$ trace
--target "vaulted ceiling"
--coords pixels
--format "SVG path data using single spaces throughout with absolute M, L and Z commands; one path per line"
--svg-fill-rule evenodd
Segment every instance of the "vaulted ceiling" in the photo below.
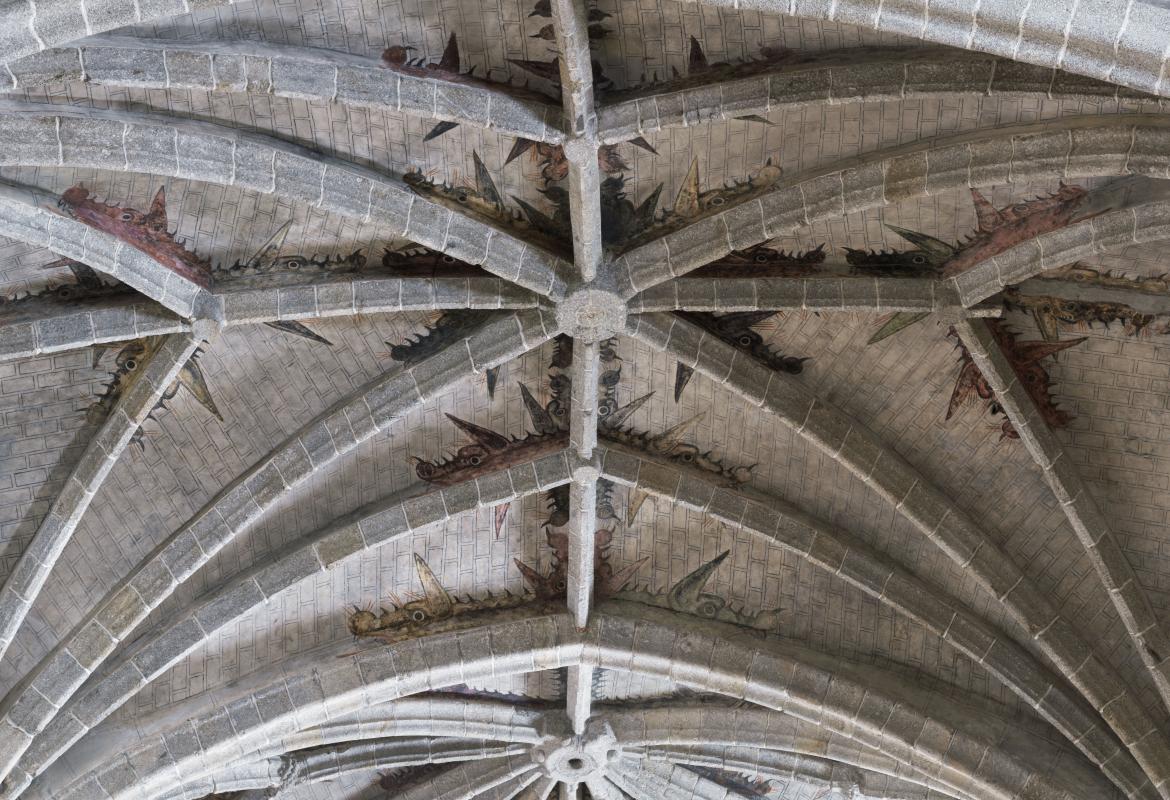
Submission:
M 1170 239 L 1169 9 L 1156 0 L 962 1 L 391 0 L 0 0 L 0 570 L 0 800 L 220 800 L 720 799 L 1170 800 L 1170 291 L 1163 243 Z

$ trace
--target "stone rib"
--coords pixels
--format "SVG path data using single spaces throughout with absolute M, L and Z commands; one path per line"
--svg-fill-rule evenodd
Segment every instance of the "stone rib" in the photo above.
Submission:
M 1170 89 L 1164 79 L 1167 57 L 1165 31 L 1170 29 L 1170 9 L 1153 3 L 1088 0 L 1056 6 L 1000 0 L 982 0 L 977 4 L 964 0 L 900 0 L 892 5 L 888 0 L 839 0 L 829 3 L 819 0 L 716 0 L 714 6 L 838 22 L 906 36 L 933 43 L 975 50 L 1041 67 L 1062 69 L 1068 72 L 1120 84 L 1137 90 L 1165 96 Z M 1125 49 L 1118 47 L 1124 32 Z
M 827 758 L 800 755 L 750 746 L 720 746 L 719 745 L 648 749 L 647 756 L 652 759 L 658 758 L 678 764 L 726 770 L 779 782 L 798 781 L 802 784 L 822 787 L 829 793 L 835 788 L 846 788 L 855 780 L 864 787 L 866 792 L 891 800 L 935 800 L 941 792 L 937 789 L 871 771 L 859 771 Z
M 0 165 L 82 167 L 186 178 L 280 196 L 329 213 L 379 224 L 388 232 L 485 269 L 522 287 L 557 300 L 564 295 L 564 282 L 571 269 L 566 262 L 506 232 L 419 195 L 399 179 L 274 138 L 206 122 L 158 115 L 0 101 L 0 134 L 7 146 L 0 154 Z
M 839 22 L 917 38 L 932 43 L 972 49 L 1043 67 L 1057 67 L 1069 72 L 1125 85 L 1137 90 L 1165 95 L 1166 54 L 1164 32 L 1170 28 L 1170 11 L 1158 5 L 1146 3 L 1115 4 L 1104 0 L 1086 0 L 1054 10 L 1007 0 L 986 0 L 974 5 L 964 0 L 905 0 L 893 6 L 880 0 L 839 0 L 830 4 L 819 0 L 718 0 L 717 6 Z M 16 0 L 5 0 L 0 9 L 0 49 L 5 63 L 111 29 L 161 19 L 192 10 L 186 0 L 174 0 L 145 7 L 128 0 L 89 1 L 83 10 L 80 0 L 42 0 L 34 4 Z M 209 0 L 208 9 L 233 0 Z M 1117 48 L 1123 31 L 1127 48 Z
M 645 759 L 634 762 L 628 758 L 623 758 L 609 768 L 610 778 L 623 790 L 637 800 L 658 800 L 669 797 L 687 797 L 693 800 L 750 800 L 745 795 L 717 784 L 682 766 Z
M 689 687 L 736 697 L 814 722 L 906 763 L 938 768 L 941 782 L 961 781 L 982 797 L 1005 798 L 1036 792 L 1056 800 L 1096 800 L 1111 793 L 1106 783 L 1090 780 L 1075 792 L 1067 788 L 1053 747 L 1037 739 L 1032 750 L 1022 753 L 1014 743 L 1019 728 L 1011 721 L 957 706 L 947 698 L 890 673 L 873 680 L 874 665 L 855 665 L 776 638 L 725 638 L 731 629 L 644 606 L 610 601 L 597 612 L 586 631 L 579 633 L 568 614 L 522 615 L 503 613 L 483 626 L 480 636 L 433 635 L 338 658 L 353 645 L 339 641 L 299 654 L 241 683 L 184 701 L 137 723 L 139 742 L 93 751 L 94 762 L 57 770 L 59 781 L 38 781 L 29 791 L 30 797 L 68 800 L 149 796 L 205 777 L 224 763 L 252 752 L 289 731 L 303 730 L 372 702 L 384 702 L 430 688 L 582 663 L 607 669 L 632 669 L 641 674 L 670 679 Z M 1047 766 L 1038 769 L 1028 766 L 1034 760 Z
M 981 798 L 1012 798 L 1032 795 L 1088 799 L 1115 795 L 1106 779 L 1083 766 L 1074 779 L 1050 743 L 1031 750 L 1021 744 L 1039 740 L 1022 734 L 1015 719 L 969 707 L 960 708 L 941 694 L 869 664 L 859 665 L 774 636 L 768 639 L 726 638 L 718 632 L 728 628 L 687 617 L 687 625 L 676 625 L 674 613 L 612 600 L 599 605 L 595 618 L 600 632 L 587 642 L 583 658 L 605 669 L 631 669 L 637 673 L 666 677 L 685 687 L 738 698 L 820 726 L 903 763 L 953 790 Z M 689 727 L 697 744 L 719 739 L 720 730 L 676 718 L 672 738 Z
M 744 750 L 751 759 L 757 752 L 760 761 L 794 760 L 814 770 L 828 758 L 833 763 L 864 771 L 868 774 L 927 788 L 946 796 L 969 797 L 964 793 L 939 785 L 931 769 L 903 763 L 892 757 L 819 725 L 782 713 L 755 707 L 722 707 L 711 704 L 693 705 L 681 700 L 676 704 L 647 708 L 639 712 L 617 711 L 613 716 L 613 728 L 626 747 L 650 756 L 659 751 L 702 753 L 696 759 L 707 757 L 733 759 Z M 1114 789 L 1111 797 L 1121 796 Z
M 551 9 L 557 46 L 566 132 L 564 152 L 569 165 L 569 182 L 570 212 L 573 234 L 574 263 L 581 280 L 588 282 L 594 280 L 604 257 L 602 243 L 600 181 L 600 170 L 598 164 L 598 118 L 594 101 L 592 59 L 584 3 L 579 0 L 551 0 Z
M 85 81 L 110 87 L 158 89 L 195 89 L 217 92 L 246 92 L 380 110 L 486 128 L 507 135 L 554 143 L 563 141 L 560 108 L 551 100 L 546 103 L 514 97 L 503 84 L 497 89 L 405 74 L 388 69 L 378 60 L 328 49 L 223 39 L 182 41 L 110 34 L 87 39 L 83 46 L 48 51 L 10 63 L 4 90 L 25 90 L 68 81 Z
M 817 274 L 805 277 L 739 278 L 707 278 L 691 274 L 653 286 L 631 298 L 627 303 L 631 313 L 683 310 L 713 312 L 760 310 L 797 310 L 888 313 L 897 311 L 930 312 L 951 316 L 1001 316 L 1002 307 L 986 305 L 964 306 L 952 281 L 849 274 L 839 265 L 820 265 Z
M 537 308 L 539 297 L 500 278 L 488 275 L 480 277 L 384 277 L 374 271 L 369 274 L 359 273 L 341 278 L 329 277 L 316 281 L 263 288 L 219 286 L 214 297 L 221 304 L 224 325 L 246 324 L 282 320 L 298 320 L 415 310 L 458 309 L 518 309 Z
M 1105 252 L 1117 251 L 1133 244 L 1146 244 L 1170 239 L 1170 200 L 1155 197 L 1141 200 L 1138 204 L 1105 213 L 1101 215 L 1025 241 L 994 257 L 981 262 L 951 279 L 964 305 L 972 305 L 987 299 L 1009 285 L 1020 283 L 1042 272 Z
M 403 788 L 391 796 L 403 800 L 471 800 L 477 797 L 493 797 L 492 789 L 505 785 L 522 776 L 529 784 L 538 777 L 535 764 L 527 757 L 506 756 L 501 758 L 493 758 L 467 763 L 460 763 Z
M 197 315 L 207 293 L 196 284 L 177 274 L 147 254 L 124 243 L 111 235 L 48 210 L 56 205 L 58 198 L 36 189 L 0 182 L 0 234 L 15 240 L 47 248 L 60 255 L 75 259 L 136 289 L 180 317 L 188 318 Z M 0 117 L 0 130 L 5 127 L 4 117 Z
M 870 47 L 803 55 L 804 63 L 778 65 L 749 77 L 726 79 L 726 75 L 692 76 L 685 88 L 649 87 L 598 108 L 601 142 L 614 144 L 677 127 L 688 127 L 750 115 L 762 115 L 782 109 L 816 105 L 912 99 L 934 100 L 968 96 L 999 98 L 1067 99 L 1093 101 L 1149 98 L 1148 94 L 1103 81 L 1089 80 L 1049 67 L 1037 67 L 987 55 L 946 48 Z
M 78 624 L 28 676 L 29 685 L 10 694 L 0 706 L 0 774 L 7 775 L 21 753 L 56 713 L 57 708 L 32 688 L 44 676 L 55 676 L 55 697 L 68 697 L 175 588 L 293 487 L 388 426 L 398 418 L 470 376 L 518 356 L 549 339 L 540 311 L 515 312 L 487 324 L 414 367 L 377 377 L 318 416 L 218 494 L 195 518 L 168 538 Z
M 245 571 L 229 578 L 173 617 L 136 638 L 132 646 L 94 672 L 80 689 L 67 698 L 30 746 L 11 775 L 2 797 L 14 798 L 31 779 L 45 770 L 79 739 L 221 629 L 242 618 L 283 591 L 315 575 L 322 575 L 351 555 L 441 523 L 457 515 L 513 501 L 569 481 L 569 467 L 563 452 L 439 490 L 419 494 L 417 486 L 359 509 L 339 521 L 299 539 Z
M 1028 630 L 1039 648 L 1095 707 L 1141 765 L 1162 797 L 1170 797 L 1170 767 L 1163 755 L 1170 751 L 1170 743 L 1129 689 L 1113 673 L 1075 629 L 1021 571 L 945 494 L 861 423 L 814 396 L 797 383 L 783 378 L 682 320 L 662 315 L 632 316 L 628 332 L 700 371 L 773 415 L 869 485 L 1003 604 L 1004 608 Z
M 192 328 L 189 323 L 177 317 L 158 303 L 136 296 L 83 304 L 79 303 L 41 302 L 28 306 L 17 321 L 6 321 L 0 318 L 0 362 L 75 349 L 88 346 L 151 336 L 188 332 Z
M 916 142 L 839 161 L 785 180 L 760 197 L 689 224 L 683 228 L 634 248 L 614 262 L 630 281 L 626 297 L 710 263 L 731 252 L 799 231 L 808 225 L 934 193 L 988 185 L 1038 183 L 1132 174 L 1158 178 L 1170 177 L 1170 119 L 1152 114 L 1121 118 L 1069 117 L 1044 123 L 999 128 Z
M 539 297 L 494 276 L 456 278 L 382 277 L 372 273 L 260 288 L 223 286 L 207 296 L 206 310 L 218 323 L 228 326 L 283 320 L 303 320 L 412 310 L 457 309 L 530 309 L 539 306 Z M 87 304 L 46 301 L 28 305 L 16 320 L 7 323 L 0 317 L 0 362 L 45 353 L 57 352 L 103 343 L 187 331 L 191 326 L 154 302 L 135 297 L 98 300 Z
M 192 335 L 176 334 L 167 337 L 136 374 L 134 383 L 120 398 L 77 462 L 49 511 L 0 589 L 0 659 L 4 655 L 90 503 L 132 437 L 197 348 L 198 342 Z M 83 668 L 70 658 L 63 658 L 53 672 L 41 673 L 27 690 L 40 703 L 60 703 L 68 685 Z
M 1105 587 L 1143 662 L 1150 673 L 1164 705 L 1170 710 L 1170 642 L 1151 606 L 1147 594 L 1138 582 L 1132 566 L 1120 547 L 1106 517 L 1081 479 L 1077 466 L 1067 458 L 1061 442 L 1045 422 L 986 326 L 964 322 L 955 326 L 960 338 L 978 368 L 995 392 L 998 401 L 1044 476 Z
M 609 479 L 697 511 L 772 542 L 849 583 L 884 604 L 920 624 L 987 669 L 1073 744 L 1130 797 L 1153 798 L 1157 796 L 1143 771 L 1090 706 L 1026 650 L 966 606 L 875 551 L 858 538 L 811 515 L 779 497 L 742 490 L 727 489 L 696 471 L 687 471 L 661 459 L 610 448 L 602 453 L 602 473 Z

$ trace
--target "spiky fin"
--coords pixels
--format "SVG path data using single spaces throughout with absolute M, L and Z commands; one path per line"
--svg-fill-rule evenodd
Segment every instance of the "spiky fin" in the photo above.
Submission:
M 933 266 L 938 266 L 953 256 L 958 252 L 958 248 L 932 236 L 896 226 L 887 224 L 887 228 L 901 237 L 912 243 L 922 251 L 927 254 Z
M 704 417 L 705 411 L 694 415 L 652 438 L 652 444 L 657 451 L 667 455 L 682 443 L 682 438 L 698 421 Z
M 708 62 L 700 42 L 692 35 L 690 38 L 690 44 L 688 58 L 688 69 L 690 73 L 701 71 L 708 68 Z
M 615 410 L 603 420 L 605 426 L 609 428 L 619 427 L 627 421 L 629 417 L 643 405 L 653 396 L 654 392 L 650 392 L 633 400 Z
M 699 198 L 700 194 L 698 161 L 696 156 L 692 162 L 676 197 L 673 210 L 675 214 L 685 217 L 693 216 L 699 212 Z
M 193 355 L 182 367 L 179 374 L 179 380 L 182 386 L 188 390 L 198 401 L 202 405 L 220 421 L 223 422 L 223 417 L 217 407 L 211 394 L 201 369 L 196 362 L 196 355 Z
M 558 426 L 546 409 L 538 402 L 528 389 L 526 385 L 521 382 L 519 385 L 524 403 L 537 433 L 554 433 L 558 432 Z
M 476 178 L 477 191 L 482 195 L 490 202 L 499 207 L 503 207 L 503 201 L 491 176 L 479 156 L 477 152 L 473 150 L 472 152 Z
M 670 599 L 673 606 L 684 608 L 692 606 L 699 601 L 703 589 L 713 573 L 727 557 L 730 551 L 726 550 L 719 555 L 690 573 L 674 585 L 670 591 Z
M 454 605 L 454 601 L 448 592 L 443 587 L 422 556 L 416 553 L 414 558 L 417 574 L 427 602 L 436 616 L 444 616 L 450 614 Z
M 438 66 L 440 70 L 448 71 L 454 73 L 458 73 L 460 69 L 460 57 L 456 33 L 452 32 L 449 37 L 448 41 Z
M 149 226 L 161 226 L 161 229 L 165 231 L 168 227 L 168 221 L 166 209 L 166 205 L 165 186 L 160 186 L 153 199 L 149 210 L 145 216 L 145 220 Z
M 1003 225 L 1004 221 L 1003 215 L 975 188 L 971 188 L 970 191 L 974 205 L 977 221 L 977 225 L 979 233 L 988 233 Z
M 461 419 L 447 412 L 446 416 L 475 442 L 489 449 L 503 449 L 511 442 L 508 438 L 489 429 Z

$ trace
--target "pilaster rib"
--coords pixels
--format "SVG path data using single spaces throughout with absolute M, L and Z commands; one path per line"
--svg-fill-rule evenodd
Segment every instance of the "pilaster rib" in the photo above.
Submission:
M 139 369 L 132 385 L 126 389 L 88 445 L 65 482 L 64 486 L 0 590 L 0 659 L 5 654 L 27 614 L 93 498 L 136 431 L 156 405 L 199 345 L 192 335 L 177 334 L 165 337 Z M 28 690 L 51 703 L 60 701 L 62 694 L 60 683 L 82 668 L 66 660 L 58 664 L 62 674 L 41 674 Z
M 688 76 L 685 85 L 666 83 L 618 93 L 618 98 L 599 107 L 599 138 L 603 144 L 615 144 L 670 129 L 812 105 L 915 99 L 938 100 L 969 96 L 1007 98 L 1117 100 L 1151 96 L 1104 81 L 1089 80 L 1052 68 L 1033 67 L 1006 59 L 950 48 L 865 47 L 815 53 L 801 53 L 795 63 L 791 59 L 753 73 L 750 77 L 730 78 L 721 74 Z
M 58 197 L 33 188 L 0 182 L 0 234 L 15 240 L 44 247 L 56 253 L 82 262 L 131 286 L 180 317 L 189 318 L 198 314 L 206 295 L 203 288 L 174 272 L 147 254 L 106 233 L 48 210 L 57 205 Z M 0 117 L 0 131 L 5 127 L 4 119 Z
M 963 321 L 955 326 L 959 336 L 981 373 L 995 392 L 998 401 L 1043 474 L 1106 589 L 1156 687 L 1164 705 L 1170 710 L 1170 642 L 1135 575 L 1132 566 L 1119 545 L 1107 519 L 1080 477 L 1076 464 L 1067 457 L 1061 442 L 1045 422 L 986 326 Z
M 600 170 L 598 164 L 598 120 L 594 102 L 592 61 L 584 3 L 579 0 L 551 0 L 551 10 L 558 51 L 562 97 L 567 135 L 564 146 L 565 155 L 569 163 L 569 195 L 573 237 L 574 263 L 582 280 L 588 282 L 593 280 L 603 259 L 600 196 Z
M 906 460 L 884 444 L 867 426 L 813 395 L 797 383 L 775 373 L 681 319 L 650 314 L 631 317 L 628 333 L 671 355 L 761 407 L 868 484 L 1003 604 L 1004 608 L 1028 630 L 1043 654 L 1052 661 L 1095 707 L 1141 765 L 1162 797 L 1170 797 L 1170 766 L 1166 759 L 1170 743 L 1129 689 L 1113 673 L 1069 622 L 967 515 Z
M 854 586 L 899 613 L 915 621 L 988 670 L 1075 746 L 1128 796 L 1153 795 L 1149 779 L 1102 720 L 1098 712 L 1024 648 L 972 610 L 879 553 L 858 538 L 806 512 L 782 498 L 748 490 L 723 487 L 700 472 L 685 470 L 670 462 L 641 453 L 610 448 L 601 453 L 603 477 L 710 516 L 719 521 L 772 542 Z
M 159 304 L 134 293 L 127 292 L 127 296 L 89 303 L 44 301 L 27 305 L 17 318 L 0 317 L 0 362 L 89 346 L 150 336 L 184 333 L 190 331 L 191 323 L 181 319 Z
M 7 776 L 21 753 L 57 712 L 50 702 L 37 702 L 33 685 L 52 676 L 53 698 L 70 695 L 148 615 L 196 570 L 293 487 L 388 426 L 410 410 L 435 397 L 466 378 L 518 356 L 549 339 L 551 335 L 539 311 L 523 311 L 490 321 L 416 366 L 378 376 L 321 414 L 225 488 L 196 516 L 157 547 L 121 586 L 117 586 L 30 672 L 27 685 L 9 694 L 0 705 L 0 774 Z
M 569 539 L 567 574 L 567 604 L 579 628 L 583 628 L 588 622 L 594 590 L 594 547 L 597 518 L 598 473 L 591 463 L 598 436 L 597 395 L 600 373 L 600 343 L 574 340 L 571 395 L 570 446 L 581 465 L 574 469 L 570 495 Z M 583 734 L 591 712 L 593 672 L 587 665 L 569 667 L 566 691 L 566 710 L 576 735 Z M 556 0 L 556 2 L 575 3 L 575 0 Z
M 56 766 L 29 789 L 33 799 L 80 800 L 102 790 L 114 800 L 132 797 L 145 800 L 211 774 L 226 761 L 267 746 L 274 731 L 302 730 L 369 704 L 448 684 L 455 675 L 470 682 L 581 663 L 671 679 L 701 691 L 715 691 L 807 720 L 903 763 L 938 772 L 942 784 L 958 782 L 980 797 L 1001 800 L 1034 793 L 1059 800 L 1097 800 L 1116 796 L 1105 780 L 1088 769 L 1086 779 L 1071 774 L 1053 745 L 1030 736 L 1028 749 L 1019 747 L 1020 730 L 1011 720 L 957 705 L 904 677 L 820 653 L 779 638 L 726 637 L 737 629 L 637 604 L 609 601 L 596 612 L 587 631 L 578 632 L 569 615 L 560 613 L 520 615 L 503 611 L 474 637 L 438 634 L 350 654 L 352 642 L 340 641 L 304 652 L 251 677 L 243 684 L 193 697 L 136 722 L 134 743 L 108 737 L 81 762 Z M 227 717 L 232 725 L 214 726 L 209 721 Z
M 908 36 L 928 42 L 962 47 L 1045 68 L 1056 68 L 1164 96 L 1170 91 L 1165 78 L 1166 64 L 1165 31 L 1170 29 L 1170 10 L 1158 3 L 1111 3 L 1106 0 L 1083 0 L 1053 8 L 1002 0 L 982 0 L 978 3 L 931 0 L 904 0 L 892 8 L 881 0 L 837 0 L 828 4 L 820 0 L 710 0 L 706 5 L 846 23 L 873 30 Z
M 602 777 L 590 779 L 585 781 L 585 785 L 589 791 L 594 800 L 625 800 L 625 795 L 607 778 Z
M 25 90 L 68 81 L 84 81 L 110 87 L 158 89 L 198 89 L 215 92 L 247 92 L 393 112 L 481 127 L 506 135 L 553 143 L 563 141 L 559 107 L 551 100 L 544 102 L 518 98 L 504 86 L 496 89 L 474 83 L 458 83 L 388 70 L 379 60 L 322 48 L 275 44 L 246 40 L 218 39 L 186 41 L 108 34 L 89 38 L 80 46 L 49 51 L 11 63 L 2 91 Z
M 385 231 L 485 269 L 509 281 L 555 300 L 562 298 L 570 266 L 563 260 L 473 217 L 417 194 L 399 179 L 277 139 L 207 122 L 149 114 L 0 101 L 0 135 L 7 144 L 0 156 L 0 165 L 83 167 L 178 177 L 277 195 L 329 213 L 379 224 Z M 99 265 L 65 252 L 99 270 Z
M 611 766 L 609 772 L 611 777 L 621 789 L 637 800 L 659 800 L 670 797 L 688 797 L 694 800 L 751 800 L 743 794 L 721 786 L 682 766 L 645 759 L 635 762 L 624 758 Z
M 247 616 L 279 593 L 315 575 L 324 574 L 353 554 L 426 529 L 460 514 L 511 502 L 569 481 L 568 463 L 563 453 L 556 453 L 439 490 L 420 492 L 416 486 L 374 502 L 294 542 L 210 590 L 174 616 L 137 637 L 132 645 L 98 668 L 75 693 L 67 696 L 18 762 L 3 793 L 4 798 L 18 797 L 21 786 L 46 769 L 75 743 L 152 682 L 226 626 Z
M 760 197 L 700 219 L 676 231 L 633 248 L 614 262 L 629 282 L 626 298 L 672 278 L 678 278 L 729 253 L 798 231 L 808 225 L 934 193 L 988 185 L 1038 183 L 1133 174 L 1156 178 L 1170 177 L 1170 118 L 1154 114 L 1120 118 L 1068 117 L 1044 123 L 1004 127 L 920 141 L 835 162 L 786 179 Z M 964 303 L 975 301 L 960 293 Z

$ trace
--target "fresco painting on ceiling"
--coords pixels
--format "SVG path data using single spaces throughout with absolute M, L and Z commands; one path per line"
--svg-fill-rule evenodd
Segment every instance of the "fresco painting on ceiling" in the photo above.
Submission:
M 776 316 L 776 311 L 764 311 L 734 312 L 720 314 L 704 312 L 675 311 L 675 315 L 688 321 L 727 344 L 777 372 L 783 372 L 794 375 L 802 373 L 804 361 L 809 361 L 811 357 L 798 357 L 775 352 L 765 343 L 763 337 L 752 327 Z M 693 375 L 694 369 L 680 362 L 676 366 L 676 376 L 674 388 L 674 400 L 678 402 L 683 391 Z
M 804 277 L 817 273 L 817 267 L 825 262 L 826 256 L 824 243 L 811 250 L 789 252 L 768 247 L 765 243 L 744 250 L 732 251 L 727 255 L 689 273 L 689 277 L 722 278 Z
M 409 336 L 403 344 L 384 343 L 391 347 L 389 354 L 392 359 L 402 363 L 404 367 L 412 367 L 443 350 L 450 343 L 468 335 L 481 325 L 491 319 L 495 312 L 488 310 L 463 309 L 444 311 L 429 323 L 423 333 L 417 337 Z M 501 366 L 485 369 L 485 379 L 489 398 L 494 399 Z
M 72 218 L 111 235 L 148 255 L 177 274 L 205 288 L 211 288 L 214 276 L 253 282 L 261 278 L 291 275 L 303 271 L 342 273 L 356 271 L 365 267 L 366 261 L 360 250 L 340 256 L 279 255 L 292 223 L 288 220 L 249 258 L 226 267 L 215 265 L 185 247 L 185 242 L 170 232 L 166 209 L 165 186 L 158 189 L 147 212 L 97 201 L 82 184 L 68 188 L 57 204 Z M 57 287 L 56 297 L 65 291 L 65 300 L 88 299 L 121 291 L 131 292 L 121 283 L 100 277 L 90 267 L 68 259 L 63 259 L 45 267 L 68 266 L 77 278 L 76 286 Z M 328 345 L 333 344 L 300 322 L 289 320 L 264 322 L 269 327 L 312 341 Z
M 121 282 L 97 272 L 88 266 L 71 258 L 60 258 L 42 266 L 41 270 L 51 270 L 68 269 L 71 274 L 72 282 L 52 284 L 42 289 L 6 297 L 0 295 L 0 327 L 24 320 L 21 313 L 41 303 L 58 303 L 71 305 L 100 298 L 133 297 L 136 292 Z
M 182 241 L 169 231 L 164 186 L 158 189 L 147 212 L 96 201 L 82 184 L 67 188 L 57 204 L 67 215 L 89 226 L 107 233 L 141 251 L 146 253 L 175 273 L 205 288 L 210 286 L 212 268 L 210 262 L 187 249 Z
M 1023 242 L 1104 213 L 1106 208 L 1083 214 L 1080 209 L 1090 193 L 1082 187 L 1061 182 L 1057 191 L 1046 196 L 1019 202 L 997 209 L 975 187 L 970 190 L 977 221 L 977 229 L 961 243 L 953 245 L 928 235 L 891 225 L 884 226 L 916 246 L 912 251 L 865 251 L 846 248 L 848 262 L 856 269 L 879 274 L 908 274 L 918 277 L 952 277 Z M 882 320 L 878 329 L 866 343 L 873 344 L 891 336 L 924 319 L 928 314 L 917 312 L 899 312 Z
M 104 421 L 116 404 L 139 380 L 142 369 L 160 348 L 166 337 L 150 337 L 129 342 L 121 346 L 114 357 L 114 370 L 103 392 L 87 411 L 86 417 L 89 424 L 99 424 Z M 211 394 L 202 371 L 197 362 L 201 350 L 197 349 L 181 368 L 177 377 L 167 388 L 148 415 L 147 419 L 155 419 L 156 412 L 167 408 L 166 402 L 174 398 L 181 389 L 191 394 L 204 408 L 222 423 L 223 419 Z M 108 350 L 112 348 L 97 345 L 93 350 L 93 366 L 97 368 Z M 143 429 L 140 425 L 131 438 L 131 443 L 138 445 L 141 451 L 145 449 Z
M 1027 392 L 1044 421 L 1052 428 L 1066 427 L 1073 418 L 1069 413 L 1057 407 L 1052 394 L 1052 382 L 1042 360 L 1084 342 L 1084 337 L 1057 342 L 1050 342 L 1035 340 L 1019 341 L 1016 334 L 1002 320 L 983 320 L 1010 364 L 1020 384 Z M 946 419 L 950 420 L 957 410 L 969 401 L 977 398 L 986 402 L 988 411 L 993 415 L 1003 415 L 1000 440 L 1020 438 L 991 388 L 952 326 L 947 335 L 954 337 L 960 353 L 960 368 L 948 405 Z
M 1061 326 L 1086 330 L 1098 322 L 1107 330 L 1112 323 L 1120 322 L 1125 336 L 1137 336 L 1147 333 L 1170 334 L 1170 324 L 1159 311 L 1165 299 L 1170 296 L 1170 282 L 1165 275 L 1131 278 L 1092 268 L 1078 262 L 1041 273 L 1024 291 L 1019 287 L 1007 287 L 1004 292 L 1005 308 L 1031 313 L 1045 341 L 1059 341 Z M 1083 299 L 1079 293 L 1084 288 L 1118 290 L 1128 302 Z M 1151 304 L 1145 311 L 1137 308 L 1147 297 Z M 1059 290 L 1073 296 L 1059 296 Z
M 690 36 L 686 76 L 682 75 L 672 66 L 670 78 L 660 80 L 655 72 L 648 81 L 644 75 L 639 83 L 625 89 L 605 92 L 607 100 L 635 97 L 651 92 L 657 94 L 683 90 L 697 86 L 747 77 L 772 69 L 781 64 L 794 63 L 798 58 L 798 54 L 787 48 L 776 46 L 761 46 L 760 57 L 741 62 L 709 62 L 701 44 L 696 37 Z M 757 115 L 747 115 L 736 119 L 772 124 L 767 120 Z
M 476 66 L 472 66 L 465 72 L 461 71 L 461 57 L 456 33 L 452 32 L 449 36 L 444 52 L 438 62 L 426 63 L 425 59 L 411 59 L 410 54 L 415 48 L 404 46 L 392 46 L 385 49 L 382 55 L 382 65 L 391 70 L 415 77 L 441 80 L 459 84 L 478 86 L 504 92 L 518 99 L 552 106 L 551 98 L 537 92 L 505 82 L 495 82 L 475 77 Z M 433 140 L 458 127 L 458 122 L 440 121 L 424 136 L 424 141 Z

